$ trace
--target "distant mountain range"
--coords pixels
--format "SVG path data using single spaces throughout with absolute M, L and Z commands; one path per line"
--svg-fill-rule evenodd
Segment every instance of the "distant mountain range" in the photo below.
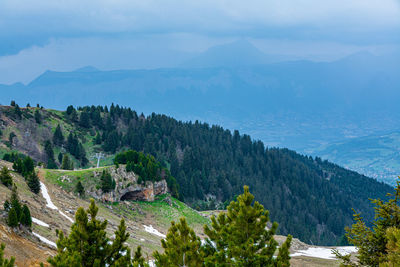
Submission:
M 400 129 L 400 106 L 397 101 L 400 97 L 400 53 L 387 56 L 377 56 L 367 53 L 358 53 L 334 62 L 284 61 L 284 57 L 266 55 L 246 41 L 239 41 L 229 45 L 217 46 L 185 62 L 178 68 L 143 70 L 125 70 L 103 71 L 88 67 L 69 72 L 47 71 L 28 84 L 0 85 L 0 104 L 8 104 L 12 99 L 23 106 L 28 102 L 32 105 L 39 103 L 45 107 L 63 109 L 72 102 L 75 106 L 117 103 L 148 113 L 154 112 L 168 114 L 183 120 L 200 120 L 219 124 L 232 129 L 238 129 L 262 140 L 270 146 L 284 146 L 303 152 L 331 142 L 343 140 L 347 138 L 381 134 Z

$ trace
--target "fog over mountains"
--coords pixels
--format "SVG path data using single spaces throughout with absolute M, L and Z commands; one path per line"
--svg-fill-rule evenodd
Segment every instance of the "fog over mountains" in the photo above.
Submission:
M 64 109 L 68 104 L 83 105 L 108 105 L 112 102 L 131 107 L 140 112 L 148 113 L 153 112 L 165 113 L 183 120 L 200 120 L 219 124 L 232 129 L 238 129 L 264 141 L 267 145 L 293 148 L 303 152 L 327 143 L 353 137 L 384 133 L 400 129 L 400 121 L 398 100 L 400 96 L 400 53 L 383 56 L 376 56 L 366 52 L 357 53 L 333 62 L 286 61 L 285 56 L 270 56 L 263 53 L 247 41 L 241 40 L 228 45 L 213 47 L 186 61 L 176 68 L 144 70 L 124 70 L 102 71 L 89 66 L 70 72 L 47 71 L 28 84 L 0 85 L 1 104 L 7 104 L 14 98 L 20 105 L 41 103 L 44 107 Z

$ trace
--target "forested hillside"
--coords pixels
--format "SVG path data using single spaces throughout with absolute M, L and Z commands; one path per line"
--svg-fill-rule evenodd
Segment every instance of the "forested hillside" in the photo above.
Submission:
M 367 198 L 385 198 L 386 193 L 393 190 L 389 186 L 317 158 L 303 156 L 287 149 L 267 148 L 259 141 L 254 141 L 247 135 L 242 135 L 237 131 L 231 132 L 220 127 L 197 122 L 182 122 L 163 115 L 152 114 L 146 117 L 130 109 L 112 105 L 110 108 L 100 106 L 84 107 L 76 109 L 71 106 L 64 112 L 55 111 L 38 108 L 20 108 L 15 104 L 13 107 L 1 107 L 2 153 L 15 149 L 27 154 L 31 154 L 36 160 L 57 166 L 61 165 L 60 153 L 66 148 L 65 154 L 69 154 L 73 159 L 76 167 L 88 167 L 88 151 L 103 151 L 111 155 L 121 150 L 132 149 L 152 155 L 168 169 L 179 185 L 179 198 L 199 209 L 207 209 L 231 200 L 241 192 L 243 185 L 247 184 L 256 197 L 270 212 L 272 221 L 278 221 L 281 234 L 291 234 L 306 242 L 317 244 L 333 244 L 339 242 L 344 233 L 344 227 L 352 224 L 352 207 L 364 215 L 367 220 L 372 220 L 373 210 Z M 30 147 L 22 145 L 28 141 L 35 143 Z

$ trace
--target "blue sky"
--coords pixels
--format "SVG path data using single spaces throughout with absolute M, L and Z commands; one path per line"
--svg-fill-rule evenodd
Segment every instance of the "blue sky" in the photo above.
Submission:
M 185 0 L 108 0 L 62 0 L 47 0 L 26 1 L 18 0 L 1 0 L 0 8 L 0 83 L 29 82 L 47 69 L 63 71 L 90 65 L 103 69 L 144 68 L 173 67 L 195 54 L 215 45 L 227 43 L 240 39 L 247 39 L 265 53 L 287 55 L 295 58 L 302 58 L 314 60 L 332 60 L 359 51 L 369 51 L 376 54 L 389 53 L 399 49 L 400 41 L 400 0 L 261 0 L 205 0 L 201 1 Z

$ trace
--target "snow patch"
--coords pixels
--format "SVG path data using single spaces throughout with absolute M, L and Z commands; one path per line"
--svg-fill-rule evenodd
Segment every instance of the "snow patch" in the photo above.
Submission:
M 32 222 L 39 225 L 49 228 L 49 224 L 46 223 L 36 218 L 32 217 Z
M 148 225 L 150 226 L 143 225 L 145 229 L 146 232 L 156 235 L 163 238 L 167 238 L 165 237 L 167 236 L 161 233 L 157 230 L 155 228 L 154 229 L 152 225 Z
M 67 219 L 72 223 L 74 222 L 73 219 L 72 219 L 64 213 L 63 212 L 59 210 L 59 213 Z
M 300 250 L 290 255 L 291 257 L 302 256 L 312 257 L 316 258 L 327 259 L 334 259 L 336 258 L 332 251 L 333 248 L 313 247 L 311 247 L 305 250 Z M 343 255 L 348 255 L 348 254 L 357 252 L 357 248 L 353 246 L 347 246 L 343 247 L 334 247 Z
M 48 191 L 46 185 L 42 182 L 40 180 L 41 191 L 42 195 L 45 199 L 47 203 L 46 206 L 51 209 L 56 210 L 58 210 L 61 215 L 67 219 L 72 223 L 74 222 L 72 219 L 63 212 L 60 210 L 59 210 L 57 206 L 55 206 L 50 197 L 48 193 Z
M 40 235 L 34 232 L 32 232 L 33 235 L 37 237 L 43 242 L 51 246 L 56 247 L 57 247 L 56 243 L 55 243 Z
M 47 203 L 46 205 L 48 208 L 58 210 L 58 209 L 54 204 L 51 199 L 48 193 L 48 191 L 46 185 L 42 182 L 40 180 L 41 191 L 42 195 L 45 199 Z

